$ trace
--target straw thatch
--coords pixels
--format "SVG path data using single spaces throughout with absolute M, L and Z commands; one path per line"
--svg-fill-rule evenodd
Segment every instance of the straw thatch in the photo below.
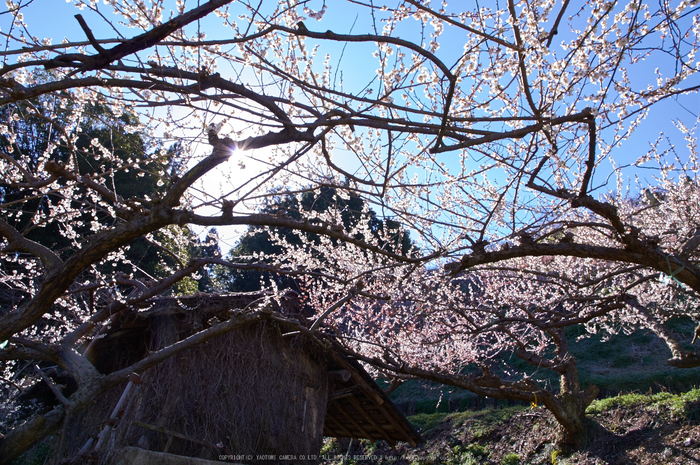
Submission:
M 286 329 L 271 321 L 245 326 L 181 353 L 146 371 L 141 378 L 113 388 L 70 422 L 66 457 L 79 457 L 78 461 L 107 463 L 124 459 L 118 452 L 128 448 L 215 460 L 223 456 L 245 457 L 244 463 L 270 463 L 269 457 L 258 462 L 257 455 L 278 456 L 277 463 L 313 463 L 307 457 L 319 453 L 324 434 L 386 440 L 393 445 L 396 441 L 420 442 L 420 438 L 360 365 L 320 346 L 306 336 L 285 334 Z M 106 373 L 122 368 L 211 324 L 212 320 L 228 318 L 230 310 L 247 306 L 264 297 L 257 293 L 230 296 L 200 296 L 152 300 L 149 308 L 123 316 L 104 334 L 92 343 L 88 352 L 99 370 Z M 292 295 L 281 303 L 265 302 L 277 311 L 303 320 L 302 309 Z M 285 461 L 281 456 L 293 457 Z
M 108 450 L 129 445 L 154 451 L 217 460 L 220 455 L 281 454 L 305 455 L 318 452 L 321 446 L 328 393 L 327 361 L 322 351 L 303 336 L 284 336 L 282 328 L 272 322 L 262 322 L 235 330 L 173 357 L 145 372 L 139 386 L 129 395 L 119 422 L 92 457 L 100 457 Z M 200 296 L 196 299 L 163 299 L 147 311 L 126 316 L 114 324 L 110 332 L 90 349 L 96 366 L 104 372 L 116 370 L 193 333 L 195 329 L 208 326 L 213 318 L 225 318 L 231 308 L 239 308 L 261 297 L 255 294 L 228 298 L 218 296 Z M 68 456 L 76 454 L 91 438 L 95 441 L 125 388 L 122 384 L 90 406 L 72 425 L 74 433 Z M 292 312 L 295 306 L 291 303 L 285 311 Z
M 307 343 L 298 338 L 283 339 L 274 324 L 261 324 L 232 332 L 173 358 L 147 372 L 138 393 L 123 416 L 133 423 L 122 430 L 117 439 L 118 443 L 137 445 L 142 448 L 204 458 L 215 458 L 222 454 L 306 454 L 320 450 L 328 387 L 323 359 L 314 357 Z M 163 432 L 163 429 L 180 433 L 190 439 L 179 438 Z

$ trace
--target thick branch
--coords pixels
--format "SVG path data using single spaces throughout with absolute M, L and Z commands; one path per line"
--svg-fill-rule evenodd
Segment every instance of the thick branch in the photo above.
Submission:
M 49 361 L 58 364 L 59 360 L 59 355 L 53 348 L 47 345 L 24 338 L 17 338 L 13 337 L 8 341 L 11 345 L 0 350 L 0 360 L 18 360 L 41 361 Z
M 393 373 L 406 375 L 457 387 L 468 390 L 482 396 L 504 399 L 520 400 L 532 403 L 538 399 L 553 395 L 531 381 L 514 382 L 503 380 L 496 376 L 490 374 L 486 369 L 482 375 L 471 374 L 467 375 L 443 372 L 435 370 L 427 370 L 405 364 L 398 365 L 349 351 L 335 342 L 336 347 L 345 352 L 351 353 L 352 357 L 356 358 L 380 369 Z
M 49 387 L 53 394 L 54 394 L 61 404 L 66 406 L 70 403 L 65 397 L 60 389 L 35 363 L 34 367 L 35 371 L 40 375 L 42 379 Z
M 77 66 L 85 70 L 93 70 L 100 69 L 113 62 L 140 51 L 147 49 L 156 45 L 173 33 L 187 25 L 204 17 L 213 11 L 233 0 L 211 0 L 201 6 L 174 18 L 144 33 L 122 43 L 108 50 L 99 51 L 98 55 L 65 54 L 48 61 L 45 65 L 46 69 Z
M 363 241 L 344 232 L 343 227 L 318 220 L 318 223 L 311 223 L 307 221 L 300 221 L 284 216 L 277 216 L 266 214 L 258 214 L 244 215 L 232 217 L 224 215 L 217 217 L 209 217 L 183 211 L 180 215 L 180 224 L 196 224 L 202 226 L 226 226 L 239 225 L 262 226 L 289 228 L 294 230 L 336 238 L 345 243 L 350 243 L 364 250 L 368 250 L 403 263 L 422 263 L 441 256 L 441 251 L 421 257 L 410 257 L 397 254 L 378 246 Z
M 631 234 L 629 234 L 619 215 L 616 207 L 608 202 L 601 202 L 588 195 L 575 194 L 563 189 L 555 190 L 538 185 L 534 181 L 539 171 L 547 158 L 545 157 L 535 170 L 527 183 L 527 187 L 542 193 L 564 200 L 568 200 L 571 204 L 572 208 L 584 207 L 608 221 L 623 243 L 629 247 L 640 245 L 639 241 Z
M 558 34 L 558 27 L 564 15 L 570 0 L 563 0 L 562 7 L 553 25 L 547 38 L 547 46 L 548 48 L 551 44 L 555 35 Z
M 449 80 L 454 78 L 451 72 L 447 66 L 433 54 L 414 43 L 410 41 L 394 37 L 382 35 L 362 34 L 358 35 L 342 34 L 338 34 L 328 30 L 325 32 L 313 32 L 305 28 L 292 29 L 278 26 L 273 28 L 293 34 L 313 38 L 330 40 L 342 42 L 364 42 L 387 43 L 407 48 L 426 58 L 438 67 Z
M 9 465 L 25 451 L 37 443 L 40 439 L 45 437 L 55 431 L 61 424 L 65 415 L 65 407 L 60 405 L 44 415 L 37 415 L 22 425 L 15 428 L 4 436 L 4 438 L 0 437 L 0 465 Z
M 636 250 L 576 243 L 532 243 L 502 249 L 490 252 L 482 252 L 466 255 L 458 262 L 449 263 L 444 267 L 448 272 L 455 274 L 476 266 L 494 263 L 515 258 L 546 256 L 566 256 L 632 263 L 646 266 L 668 274 L 672 273 L 675 278 L 697 291 L 700 292 L 700 279 L 697 268 L 691 264 L 666 255 L 659 249 L 648 247 L 637 247 Z M 685 265 L 677 265 L 675 269 L 669 270 L 670 257 L 674 263 L 685 263 Z
M 520 73 L 522 82 L 522 87 L 529 105 L 534 115 L 538 117 L 541 116 L 541 111 L 534 102 L 531 92 L 531 88 L 529 83 L 527 71 L 525 51 L 523 48 L 523 41 L 521 37 L 520 30 L 513 0 L 508 0 L 508 6 L 512 22 L 514 35 L 516 39 L 516 43 L 518 47 L 518 52 Z
M 593 115 L 589 115 L 587 119 L 589 127 L 589 155 L 586 164 L 586 170 L 583 177 L 579 194 L 580 198 L 587 195 L 588 187 L 595 165 L 595 154 L 597 141 L 596 140 L 596 130 L 595 119 Z
M 112 191 L 106 186 L 94 180 L 88 175 L 79 175 L 72 171 L 66 169 L 65 166 L 54 161 L 51 160 L 46 163 L 45 169 L 53 176 L 59 176 L 82 184 L 98 193 L 106 200 L 113 204 L 116 208 L 117 213 L 123 215 L 127 213 L 127 209 L 118 206 L 123 203 L 123 199 L 118 195 Z
M 353 287 L 346 295 L 334 303 L 320 315 L 312 325 L 309 330 L 312 333 L 317 330 L 326 318 L 334 311 L 339 308 L 343 305 L 348 302 L 356 295 L 358 290 L 361 289 L 360 282 L 357 287 Z
M 520 139 L 532 133 L 542 130 L 547 126 L 554 126 L 563 124 L 569 122 L 578 122 L 586 120 L 591 113 L 591 109 L 587 108 L 579 113 L 545 120 L 532 125 L 510 131 L 490 134 L 479 138 L 472 139 L 468 141 L 448 146 L 435 147 L 431 149 L 431 153 L 439 153 L 467 148 L 476 146 L 490 142 L 506 139 Z
M 152 89 L 156 88 L 155 84 L 151 82 L 140 82 L 135 80 L 123 79 L 104 79 L 96 77 L 75 78 L 77 79 L 68 78 L 37 85 L 30 87 L 16 86 L 9 89 L 5 86 L 10 82 L 15 82 L 9 79 L 0 79 L 0 87 L 4 87 L 8 95 L 7 97 L 0 98 L 0 105 L 27 100 L 46 94 L 60 91 L 80 88 L 85 87 L 116 87 L 127 88 Z
M 650 314 L 644 306 L 640 304 L 637 298 L 628 298 L 627 303 L 635 309 L 644 320 L 647 327 L 653 331 L 656 335 L 664 341 L 671 351 L 673 357 L 667 360 L 667 364 L 680 368 L 690 368 L 700 366 L 700 355 L 695 351 L 690 351 L 686 350 L 682 343 L 675 337 L 669 329 Z
M 217 259 L 197 259 L 191 261 L 188 266 L 176 271 L 166 278 L 159 281 L 146 289 L 142 289 L 138 294 L 123 301 L 116 300 L 111 303 L 91 317 L 72 332 L 65 337 L 62 343 L 66 346 L 72 346 L 76 344 L 79 339 L 89 334 L 97 324 L 110 318 L 117 319 L 120 313 L 164 292 L 172 287 L 175 283 L 192 274 L 205 265 L 210 263 L 214 263 Z
M 84 269 L 92 264 L 97 263 L 109 253 L 143 235 L 159 229 L 171 223 L 163 210 L 156 207 L 150 214 L 139 213 L 129 220 L 101 233 L 96 234 L 79 250 L 64 262 L 52 264 L 51 271 L 46 273 L 40 290 L 30 301 L 0 317 L 0 340 L 5 340 L 36 322 L 73 283 L 75 279 Z
M 52 272 L 60 267 L 63 262 L 55 253 L 48 248 L 38 243 L 26 238 L 14 228 L 0 217 L 0 236 L 5 237 L 8 242 L 8 246 L 0 250 L 3 253 L 20 251 L 27 252 L 39 258 L 46 268 L 48 273 Z

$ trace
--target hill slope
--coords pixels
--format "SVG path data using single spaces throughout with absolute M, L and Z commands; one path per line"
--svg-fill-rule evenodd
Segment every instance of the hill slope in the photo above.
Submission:
M 474 465 L 478 464 L 499 465 L 552 465 L 625 465 L 632 464 L 647 465 L 700 463 L 700 389 L 695 389 L 684 394 L 676 395 L 665 393 L 648 395 L 632 394 L 595 401 L 588 411 L 592 423 L 591 436 L 585 449 L 565 458 L 554 447 L 556 421 L 544 408 L 510 407 L 484 410 L 476 412 L 421 414 L 408 418 L 421 429 L 426 443 L 414 449 L 402 444 L 394 451 L 383 443 L 372 444 L 367 442 L 353 443 L 348 450 L 334 440 L 325 445 L 325 464 L 340 464 L 347 457 L 346 463 L 389 463 L 399 465 Z

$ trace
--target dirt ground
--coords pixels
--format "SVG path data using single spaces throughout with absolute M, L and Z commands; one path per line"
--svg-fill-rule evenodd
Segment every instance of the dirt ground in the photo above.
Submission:
M 356 443 L 347 449 L 348 444 L 341 444 L 327 456 L 326 464 L 343 462 L 339 455 L 349 463 L 388 463 L 406 465 L 438 464 L 471 465 L 481 464 L 496 465 L 621 465 L 700 464 L 700 405 L 691 406 L 695 410 L 684 420 L 672 420 L 665 412 L 641 405 L 610 410 L 590 417 L 589 437 L 585 449 L 568 456 L 559 453 L 555 445 L 556 423 L 550 413 L 540 407 L 517 412 L 504 421 L 488 422 L 476 416 L 460 421 L 446 421 L 424 434 L 425 443 L 414 448 L 402 443 L 393 450 L 385 444 Z

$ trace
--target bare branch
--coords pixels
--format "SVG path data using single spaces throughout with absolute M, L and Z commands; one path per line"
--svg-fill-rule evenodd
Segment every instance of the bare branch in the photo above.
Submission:
M 84 19 L 79 13 L 75 17 L 88 38 L 90 44 L 97 50 L 99 54 L 106 54 L 107 52 L 100 44 L 96 39 L 93 34 L 91 30 Z
M 569 0 L 563 0 L 561 9 L 560 10 L 547 38 L 547 47 L 550 47 L 554 37 L 558 32 L 558 28 L 561 21 L 565 13 L 567 7 L 569 3 Z
M 59 402 L 65 406 L 69 406 L 69 401 L 65 397 L 58 386 L 56 386 L 54 382 L 35 364 L 34 367 L 35 371 L 40 375 L 44 382 L 48 385 L 52 392 L 56 397 L 59 401 Z
M 0 236 L 4 237 L 8 240 L 8 245 L 0 251 L 4 253 L 19 251 L 27 252 L 39 258 L 47 269 L 47 273 L 54 273 L 63 263 L 59 256 L 57 255 L 47 247 L 26 238 L 10 225 L 4 219 L 0 218 Z
M 124 42 L 108 50 L 104 50 L 97 55 L 65 54 L 48 61 L 45 65 L 45 69 L 53 69 L 61 67 L 78 67 L 85 71 L 90 70 L 96 70 L 104 67 L 110 63 L 121 59 L 127 56 L 156 45 L 171 34 L 187 25 L 204 17 L 221 6 L 231 2 L 231 0 L 210 0 L 210 1 L 188 12 L 174 18 L 142 34 Z

